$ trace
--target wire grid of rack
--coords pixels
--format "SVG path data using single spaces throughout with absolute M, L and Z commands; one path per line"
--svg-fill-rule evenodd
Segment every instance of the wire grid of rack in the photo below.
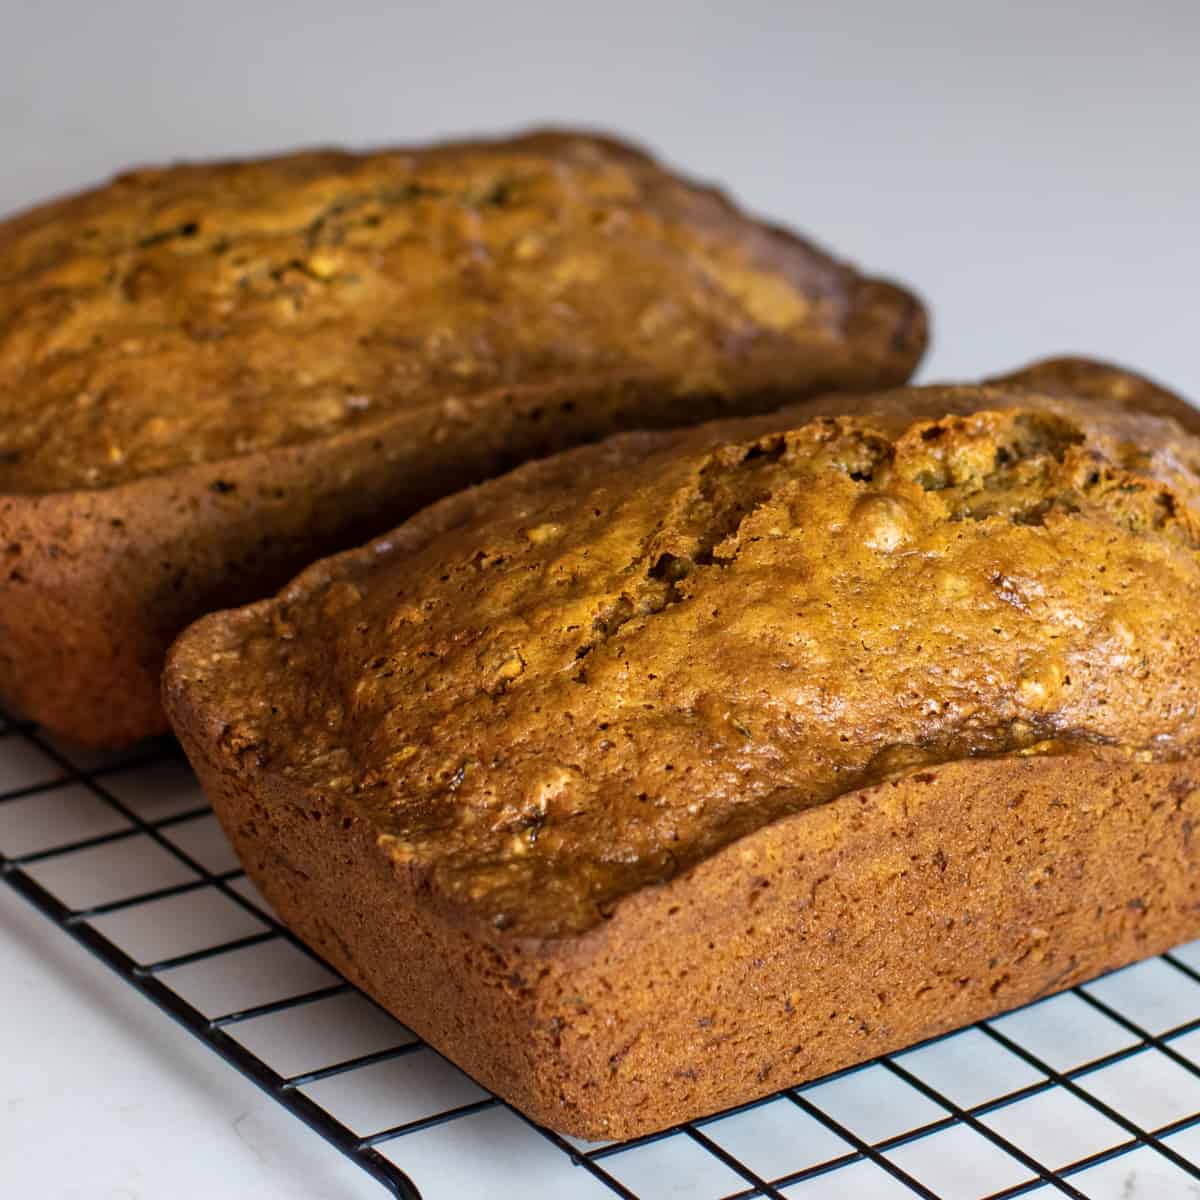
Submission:
M 585 1144 L 537 1127 L 481 1088 L 335 974 L 273 920 L 237 864 L 177 746 L 165 740 L 113 757 L 66 750 L 37 729 L 0 715 L 0 874 L 24 898 L 396 1196 L 429 1200 L 477 1195 L 559 1198 L 750 1197 L 968 1200 L 1036 1195 L 1120 1200 L 1200 1197 L 1200 941 L 1001 1017 L 703 1121 L 625 1143 Z

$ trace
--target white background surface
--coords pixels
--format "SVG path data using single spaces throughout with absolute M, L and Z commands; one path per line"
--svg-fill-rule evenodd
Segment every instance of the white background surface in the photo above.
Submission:
M 924 378 L 990 374 L 1046 353 L 1083 352 L 1118 359 L 1200 397 L 1200 10 L 1189 0 L 1129 4 L 753 3 L 702 6 L 673 3 L 410 5 L 354 0 L 260 4 L 242 2 L 73 4 L 0 0 L 0 210 L 10 210 L 142 161 L 259 151 L 314 142 L 376 143 L 509 128 L 550 120 L 607 126 L 637 137 L 687 171 L 728 184 L 748 206 L 807 231 L 842 254 L 918 287 L 933 308 L 935 345 Z M 0 1196 L 114 1200 L 369 1197 L 383 1193 L 3 890 L 0 894 Z

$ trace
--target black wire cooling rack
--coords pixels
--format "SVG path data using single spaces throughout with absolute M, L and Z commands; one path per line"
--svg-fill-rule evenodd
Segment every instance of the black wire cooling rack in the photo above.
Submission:
M 335 974 L 270 917 L 234 860 L 177 746 L 164 740 L 117 758 L 66 751 L 38 729 L 0 717 L 0 874 L 28 902 L 395 1195 L 409 1200 L 518 1195 L 524 1200 L 600 1197 L 825 1200 L 836 1197 L 990 1200 L 1033 1194 L 1107 1200 L 1200 1198 L 1200 942 L 995 1019 L 720 1115 L 643 1139 L 605 1144 L 580 1143 L 533 1125 L 475 1084 Z

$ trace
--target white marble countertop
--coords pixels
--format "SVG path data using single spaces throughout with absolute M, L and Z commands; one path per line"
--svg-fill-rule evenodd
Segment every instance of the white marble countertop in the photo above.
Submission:
M 1200 72 L 1200 11 L 1190 1 L 1078 6 L 980 6 L 922 0 L 905 5 L 855 0 L 827 8 L 750 0 L 738 5 L 450 5 L 418 10 L 360 0 L 255 4 L 225 0 L 186 6 L 124 0 L 102 5 L 6 0 L 0 19 L 0 212 L 102 177 L 125 164 L 335 141 L 368 144 L 555 121 L 604 125 L 640 138 L 682 168 L 731 186 L 746 204 L 806 231 L 869 268 L 913 283 L 933 306 L 935 342 L 923 378 L 993 374 L 1047 353 L 1088 353 L 1122 361 L 1200 398 L 1200 356 L 1195 351 L 1200 301 Z M 0 1193 L 43 1200 L 249 1200 L 377 1197 L 382 1191 L 2 887 L 0 894 Z M 425 1178 L 431 1191 L 457 1175 L 431 1157 Z M 1184 1196 L 1187 1192 L 1129 1190 L 1122 1176 L 1111 1195 Z

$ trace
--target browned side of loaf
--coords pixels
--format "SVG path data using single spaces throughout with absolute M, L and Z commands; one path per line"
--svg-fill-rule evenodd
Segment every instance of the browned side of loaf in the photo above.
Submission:
M 690 423 L 723 413 L 732 400 L 715 395 L 680 398 L 654 379 L 625 375 L 574 385 L 503 389 L 398 416 L 371 429 L 211 464 L 203 464 L 105 489 L 31 495 L 0 495 L 0 702 L 81 745 L 121 745 L 168 729 L 158 690 L 165 651 L 182 628 L 207 612 L 248 602 L 275 590 L 315 559 L 366 540 L 439 497 L 530 459 L 624 429 Z M 788 396 L 766 390 L 737 400 L 737 411 L 771 410 Z
M 579 937 L 537 942 L 515 940 L 444 909 L 419 876 L 388 861 L 368 827 L 315 792 L 241 763 L 182 692 L 167 697 L 179 735 L 251 877 L 285 922 L 322 956 L 474 1077 L 538 1121 L 564 1133 L 596 1139 L 639 1135 L 795 1084 L 1035 999 L 1200 934 L 1200 893 L 1193 831 L 1200 820 L 1200 763 L 1114 764 L 1077 756 L 967 760 L 914 772 L 776 822 L 736 842 L 667 885 L 644 890 L 621 903 L 607 924 Z

